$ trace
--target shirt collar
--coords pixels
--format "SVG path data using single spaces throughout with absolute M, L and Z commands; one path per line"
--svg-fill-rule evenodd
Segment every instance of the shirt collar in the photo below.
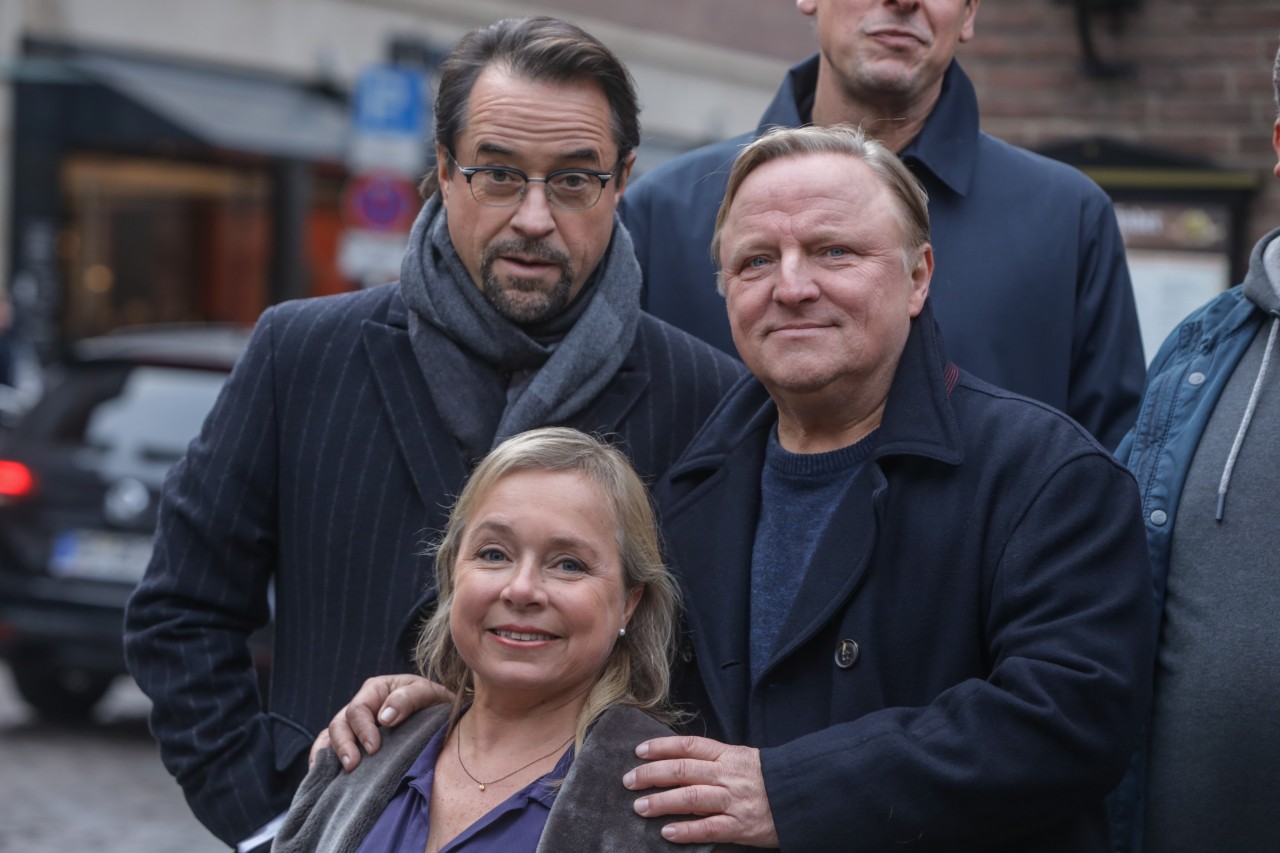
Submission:
M 967 195 L 972 181 L 980 130 L 978 105 L 973 84 L 954 58 L 943 76 L 942 89 L 934 108 L 921 131 L 899 154 L 914 169 L 922 168 L 952 191 L 962 196 Z M 816 54 L 790 69 L 775 97 L 765 112 L 757 130 L 758 135 L 775 126 L 795 127 L 811 123 L 820 58 Z
M 899 154 L 909 166 L 925 168 L 939 181 L 961 196 L 967 195 L 972 181 L 980 132 L 977 100 L 973 85 L 958 63 L 953 59 L 944 76 L 941 92 L 934 108 L 921 131 Z

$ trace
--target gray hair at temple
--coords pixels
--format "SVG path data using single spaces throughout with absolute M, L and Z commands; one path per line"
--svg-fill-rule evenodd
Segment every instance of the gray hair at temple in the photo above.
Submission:
M 580 749 L 587 727 L 604 711 L 619 705 L 633 706 L 670 722 L 680 718 L 666 703 L 679 602 L 679 589 L 662 559 L 656 517 L 647 489 L 623 453 L 598 439 L 567 427 L 544 427 L 519 434 L 504 441 L 480 462 L 455 502 L 443 534 L 435 548 L 435 567 L 438 597 L 437 608 L 423 625 L 414 654 L 421 672 L 439 682 L 456 695 L 455 715 L 474 693 L 471 673 L 452 639 L 448 620 L 454 594 L 454 569 L 468 524 L 492 487 L 505 476 L 520 471 L 576 472 L 595 484 L 613 511 L 625 590 L 645 589 L 627 625 L 626 635 L 617 641 L 601 675 L 589 693 L 578 723 L 577 742 Z
M 618 149 L 618 163 L 624 162 L 640 143 L 639 104 L 634 80 L 622 61 L 600 41 L 576 25 L 546 15 L 522 18 L 508 18 L 466 33 L 439 66 L 439 84 L 434 108 L 436 144 L 451 152 L 456 137 L 465 128 L 470 95 L 477 79 L 490 65 L 498 65 L 528 81 L 562 83 L 588 79 L 598 83 L 611 108 L 613 137 Z M 438 189 L 435 169 L 429 171 L 418 188 L 425 199 Z M 446 166 L 452 175 L 453 163 Z
M 904 266 L 909 272 L 914 265 L 916 251 L 930 240 L 930 227 L 926 192 L 917 179 L 893 152 L 859 128 L 843 123 L 824 127 L 774 128 L 745 146 L 738 155 L 731 169 L 724 198 L 717 214 L 711 248 L 712 257 L 717 269 L 717 290 L 723 296 L 725 292 L 719 254 L 722 231 L 735 198 L 743 182 L 756 169 L 770 161 L 815 154 L 833 154 L 846 155 L 860 160 L 878 177 L 896 201 L 895 215 L 901 225 L 904 239 L 902 249 Z

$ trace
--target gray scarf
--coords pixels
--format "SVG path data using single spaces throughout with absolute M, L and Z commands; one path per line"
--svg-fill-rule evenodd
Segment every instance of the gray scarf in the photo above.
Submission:
M 631 348 L 640 314 L 641 274 L 629 235 L 616 219 L 611 245 L 580 293 L 561 315 L 540 326 L 519 326 L 504 318 L 489 304 L 459 258 L 448 235 L 445 212 L 438 193 L 425 203 L 413 226 L 401 270 L 401 291 L 410 311 L 408 325 L 412 347 L 440 415 L 468 458 L 478 458 L 506 438 L 538 426 L 561 424 L 584 410 L 610 383 Z

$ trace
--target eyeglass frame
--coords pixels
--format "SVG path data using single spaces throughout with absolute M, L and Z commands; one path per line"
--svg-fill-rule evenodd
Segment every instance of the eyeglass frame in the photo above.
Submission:
M 496 208 L 506 208 L 518 206 L 525 200 L 530 183 L 540 182 L 544 184 L 544 193 L 549 205 L 561 210 L 576 211 L 589 210 L 597 204 L 602 196 L 608 182 L 617 176 L 617 171 L 607 172 L 584 168 L 569 168 L 554 170 L 539 178 L 531 177 L 521 169 L 508 166 L 463 166 L 459 163 L 451 150 L 445 149 L 449 159 L 466 180 L 473 200 L 484 206 Z M 600 181 L 600 192 L 589 206 L 582 207 L 566 207 L 556 201 L 551 191 L 550 180 L 561 174 L 578 174 L 589 175 Z M 475 175 L 484 172 L 499 172 L 521 177 L 524 183 L 514 201 L 506 204 L 496 204 L 476 198 L 472 179 Z

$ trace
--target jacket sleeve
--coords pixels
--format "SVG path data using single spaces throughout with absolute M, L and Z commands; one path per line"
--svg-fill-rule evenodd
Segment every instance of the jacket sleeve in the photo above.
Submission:
M 242 840 L 285 810 L 306 766 L 283 766 L 276 758 L 275 739 L 284 733 L 293 740 L 310 736 L 268 716 L 263 709 L 247 639 L 270 620 L 269 592 L 276 565 L 277 431 L 273 349 L 276 308 L 264 314 L 200 433 L 168 476 L 162 494 L 154 553 L 146 575 L 130 600 L 126 616 L 125 649 L 128 668 L 153 703 L 151 722 L 166 767 L 181 785 L 196 817 L 214 834 L 230 845 Z
M 1123 242 L 1111 203 L 1099 190 L 1085 201 L 1082 216 L 1081 252 L 1072 345 L 1071 373 L 1066 411 L 1109 449 L 1114 449 L 1136 420 L 1145 376 L 1145 361 L 1135 302 Z
M 986 849 L 1057 826 L 1091 802 L 1097 804 L 1120 777 L 1132 753 L 1149 700 L 1152 656 L 1150 577 L 1133 479 L 1111 459 L 1095 451 L 1059 466 L 1027 504 L 997 547 L 1000 556 L 983 574 L 990 585 L 990 603 L 976 616 L 989 666 L 986 677 L 962 680 L 922 707 L 890 707 L 761 751 L 766 790 L 784 850 L 835 851 Z M 1066 840 L 1061 849 L 1081 849 Z

